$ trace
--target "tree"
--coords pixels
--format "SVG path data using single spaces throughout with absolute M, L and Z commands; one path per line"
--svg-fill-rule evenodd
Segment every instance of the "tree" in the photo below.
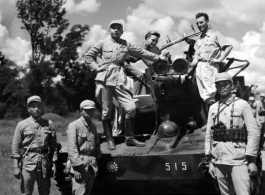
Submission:
M 79 101 L 81 97 L 84 97 L 84 86 L 88 86 L 90 87 L 89 91 L 94 91 L 94 81 L 88 78 L 91 77 L 88 70 L 82 64 L 79 59 L 77 48 L 81 47 L 86 35 L 89 31 L 89 26 L 76 24 L 68 31 L 69 23 L 65 16 L 66 12 L 63 6 L 65 2 L 64 0 L 18 0 L 17 3 L 18 18 L 22 19 L 23 26 L 22 28 L 28 31 L 30 35 L 32 48 L 32 58 L 29 64 L 30 71 L 26 76 L 29 90 L 31 94 L 37 94 L 45 98 L 44 100 L 46 104 L 54 98 L 53 94 L 57 94 L 56 97 L 61 96 L 57 93 L 63 93 L 63 97 L 60 98 L 62 102 L 66 102 L 70 110 L 73 111 L 78 108 L 77 104 L 71 100 L 74 99 Z M 62 82 L 54 85 L 53 78 L 59 75 L 62 79 Z M 61 99 L 66 96 L 68 100 Z M 86 84 L 85 81 L 91 82 Z M 54 101 L 50 103 L 54 105 Z M 55 89 L 59 91 L 54 91 Z M 57 107 L 53 105 L 54 108 Z

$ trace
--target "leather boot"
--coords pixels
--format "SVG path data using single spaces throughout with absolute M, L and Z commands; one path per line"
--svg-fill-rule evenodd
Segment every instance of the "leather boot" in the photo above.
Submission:
M 142 147 L 146 145 L 144 143 L 139 141 L 134 138 L 135 128 L 135 119 L 133 118 L 125 118 L 125 138 L 126 136 L 125 142 L 127 146 L 131 146 Z
M 105 136 L 106 136 L 107 146 L 108 149 L 111 150 L 115 150 L 116 146 L 115 147 L 114 139 L 112 137 L 111 123 L 111 119 L 104 119 L 106 120 L 102 120 L 103 127 Z

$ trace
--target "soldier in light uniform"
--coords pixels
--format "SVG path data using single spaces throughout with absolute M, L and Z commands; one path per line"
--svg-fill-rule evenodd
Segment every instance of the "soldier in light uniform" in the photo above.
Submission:
M 209 27 L 209 16 L 205 13 L 199 13 L 196 15 L 197 27 L 202 33 L 195 45 L 195 52 L 193 60 L 189 66 L 193 67 L 197 65 L 196 70 L 196 78 L 197 84 L 201 98 L 209 105 L 213 104 L 215 101 L 215 97 L 216 91 L 214 83 L 215 76 L 219 71 L 219 65 L 228 55 L 232 49 L 232 46 L 219 32 L 211 30 Z
M 53 169 L 55 175 L 56 169 L 56 162 L 58 157 L 57 148 L 56 133 L 52 121 L 44 119 L 41 117 L 43 113 L 43 102 L 39 96 L 31 96 L 27 101 L 28 110 L 30 117 L 18 123 L 14 135 L 12 145 L 12 154 L 11 156 L 14 160 L 14 170 L 13 170 L 15 178 L 21 179 L 21 192 L 25 195 L 31 195 L 34 187 L 34 183 L 37 182 L 39 194 L 44 195 L 48 195 L 50 192 L 50 188 L 51 184 L 50 180 L 51 174 L 51 169 Z M 21 154 L 21 148 L 25 152 Z
M 265 135 L 265 93 L 261 93 L 260 96 L 260 100 L 259 100 L 255 102 L 256 110 L 256 119 L 259 127 L 261 131 L 261 135 L 263 135 L 264 136 L 262 140 L 264 141 Z M 264 144 L 263 142 L 262 145 Z M 264 147 L 263 148 L 264 150 Z
M 212 155 L 212 159 L 210 163 L 209 172 L 213 178 L 217 178 L 220 190 L 222 195 L 232 195 L 236 194 L 245 195 L 250 195 L 250 176 L 253 176 L 257 174 L 256 158 L 259 146 L 260 136 L 260 131 L 252 114 L 250 105 L 247 102 L 232 95 L 231 91 L 233 87 L 232 78 L 227 72 L 216 74 L 215 82 L 217 90 L 221 97 L 221 99 L 210 107 L 207 124 L 205 143 L 205 155 Z
M 84 58 L 86 63 L 92 71 L 96 71 L 97 75 L 95 79 L 96 81 L 96 96 L 97 100 L 102 106 L 102 121 L 104 130 L 106 137 L 108 149 L 113 150 L 115 149 L 115 145 L 112 137 L 111 124 L 111 110 L 113 102 L 113 97 L 115 97 L 121 106 L 126 112 L 125 121 L 125 132 L 126 142 L 127 146 L 144 146 L 144 143 L 137 141 L 134 137 L 134 119 L 136 112 L 136 106 L 130 94 L 123 85 L 126 81 L 126 76 L 124 72 L 124 62 L 128 54 L 129 54 L 150 60 L 155 62 L 159 60 L 164 60 L 163 58 L 157 55 L 140 48 L 131 44 L 125 40 L 120 38 L 123 32 L 123 23 L 119 20 L 115 20 L 110 23 L 110 27 L 109 31 L 111 36 L 99 42 L 95 45 L 88 51 L 86 53 Z M 98 55 L 101 55 L 104 62 L 103 64 L 98 64 L 94 61 Z
M 100 159 L 101 155 L 99 136 L 98 136 L 96 127 L 91 120 L 94 114 L 95 110 L 95 102 L 88 100 L 84 100 L 80 105 L 81 117 L 69 124 L 69 125 L 66 131 L 67 132 L 68 140 L 67 144 L 68 146 L 68 157 L 71 163 L 71 168 L 70 172 L 72 176 L 72 195 L 89 195 L 93 186 L 95 178 L 97 174 L 98 170 L 98 160 Z
M 248 100 L 248 102 L 251 108 L 252 113 L 254 118 L 256 118 L 256 110 L 255 97 L 251 96 L 250 96 Z
M 169 58 L 171 57 L 169 51 L 164 49 L 162 53 L 157 46 L 156 46 L 158 42 L 160 37 L 160 33 L 154 30 L 151 31 L 149 31 L 145 36 L 144 49 L 158 55 L 162 54 L 162 56 Z M 124 67 L 125 69 L 130 71 L 132 73 L 138 78 L 144 82 L 145 82 L 145 74 L 138 70 L 133 66 L 129 63 L 135 63 L 140 60 L 142 60 L 147 67 L 152 67 L 154 64 L 154 62 L 146 59 L 130 55 L 128 55 L 125 62 Z M 146 90 L 142 83 L 138 81 L 137 80 L 134 84 L 134 93 L 135 95 L 146 94 Z

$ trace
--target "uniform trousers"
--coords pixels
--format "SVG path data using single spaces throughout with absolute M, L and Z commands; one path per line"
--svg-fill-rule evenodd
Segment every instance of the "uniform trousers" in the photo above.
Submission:
M 219 66 L 217 65 L 210 65 L 209 63 L 205 62 L 198 62 L 196 70 L 196 79 L 199 92 L 202 99 L 206 102 L 210 99 L 215 98 L 216 91 L 215 82 L 214 84 L 216 75 L 218 72 Z
M 238 195 L 250 195 L 250 179 L 247 165 L 236 165 L 238 166 L 230 165 L 226 165 L 214 164 L 217 178 L 221 194 L 222 195 L 235 195 L 235 193 Z
M 33 190 L 35 181 L 37 181 L 39 195 L 49 195 L 50 191 L 51 182 L 50 179 L 50 175 L 47 175 L 44 179 L 42 173 L 43 172 L 37 171 L 37 168 L 33 169 L 35 170 L 30 171 L 23 169 L 22 170 L 21 187 L 21 191 L 23 194 L 24 195 L 32 195 Z
M 82 166 L 82 174 L 81 172 L 82 177 L 81 182 L 77 182 L 74 177 L 73 175 L 72 178 L 72 194 L 75 195 L 90 195 L 91 193 L 92 188 L 95 180 L 95 174 L 91 166 L 90 165 L 86 171 L 85 166 Z
M 132 96 L 129 92 L 122 88 L 122 86 L 108 86 L 101 82 L 97 82 L 96 87 L 96 98 L 99 104 L 101 104 L 102 108 L 102 120 L 111 119 L 111 111 L 113 103 L 113 97 L 115 97 L 118 102 L 121 106 L 125 112 L 125 117 L 127 118 L 131 118 L 135 117 L 136 111 L 136 106 L 132 98 Z

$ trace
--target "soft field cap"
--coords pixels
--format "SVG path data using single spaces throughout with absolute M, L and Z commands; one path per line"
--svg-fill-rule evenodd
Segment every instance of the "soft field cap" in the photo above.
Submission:
M 160 33 L 157 32 L 159 31 L 151 30 L 153 31 L 149 31 L 145 36 L 145 40 L 146 39 L 151 35 L 156 35 L 159 39 L 160 37 Z
M 27 105 L 28 105 L 32 102 L 38 102 L 43 103 L 40 97 L 35 95 L 30 97 L 29 97 L 27 101 Z
M 80 107 L 80 109 L 95 109 L 96 107 L 95 108 L 95 103 L 93 101 L 89 100 L 83 100 L 85 101 L 81 102 Z
M 233 81 L 231 75 L 230 75 L 226 72 L 221 72 L 223 73 L 219 73 L 216 75 L 215 82 L 216 83 L 220 81 L 231 81 L 233 84 Z
M 110 27 L 112 26 L 110 25 L 117 24 L 118 24 L 122 26 L 123 29 L 123 24 L 121 20 L 115 20 L 111 21 L 111 22 L 109 26 Z
M 265 97 L 265 93 L 260 93 L 260 97 Z
M 249 99 L 251 101 L 255 101 L 255 98 L 252 96 L 250 96 Z

